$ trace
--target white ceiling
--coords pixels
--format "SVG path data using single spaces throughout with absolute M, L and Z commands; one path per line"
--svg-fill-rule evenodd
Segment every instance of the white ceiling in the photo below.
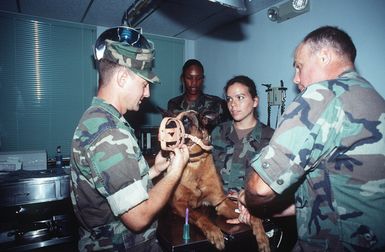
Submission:
M 179 38 L 190 39 L 194 40 L 217 28 L 239 19 L 242 18 L 247 21 L 247 16 L 274 5 L 283 0 L 242 0 L 224 1 L 227 2 L 236 2 L 246 6 L 247 11 L 240 11 L 206 0 L 148 0 L 149 3 L 146 8 L 143 8 L 140 15 L 132 24 L 133 26 L 142 27 L 144 32 Z M 136 0 L 0 0 L 0 10 L 42 17 L 107 27 L 114 27 L 122 24 L 123 18 L 128 8 L 134 4 Z

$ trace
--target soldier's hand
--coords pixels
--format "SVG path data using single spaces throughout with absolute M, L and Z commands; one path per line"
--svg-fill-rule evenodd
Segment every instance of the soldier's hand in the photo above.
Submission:
M 181 145 L 183 146 L 177 147 L 170 153 L 170 155 L 171 163 L 167 171 L 169 173 L 175 175 L 180 176 L 189 159 L 189 153 L 188 149 L 186 145 Z
M 238 198 L 238 202 L 242 204 L 242 205 L 246 205 L 245 196 L 245 191 L 243 190 L 242 189 L 239 193 Z
M 240 203 L 238 204 L 238 208 L 240 212 L 240 213 L 238 218 L 239 222 L 250 225 L 250 214 L 248 210 L 245 206 Z
M 161 151 L 156 155 L 155 160 L 153 167 L 158 174 L 159 174 L 168 168 L 171 162 L 169 157 L 166 157 L 162 155 L 162 151 Z
M 250 214 L 248 210 L 244 204 L 244 192 L 243 190 L 239 193 L 238 198 L 238 208 L 239 214 L 238 218 L 234 219 L 230 219 L 226 221 L 227 223 L 232 224 L 240 224 L 238 223 L 250 224 Z

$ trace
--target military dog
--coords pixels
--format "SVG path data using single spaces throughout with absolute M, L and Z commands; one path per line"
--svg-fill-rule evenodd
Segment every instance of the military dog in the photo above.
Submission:
M 206 211 L 201 211 L 201 206 L 207 205 L 214 207 L 217 214 L 229 219 L 237 218 L 239 214 L 236 212 L 237 204 L 224 194 L 223 187 L 220 177 L 215 167 L 212 155 L 210 149 L 210 144 L 209 133 L 205 127 L 209 119 L 204 118 L 194 111 L 185 111 L 176 116 L 176 119 L 180 120 L 184 127 L 185 139 L 185 143 L 189 148 L 190 158 L 183 172 L 180 182 L 172 196 L 170 201 L 173 212 L 182 217 L 185 217 L 186 208 L 189 208 L 189 222 L 197 226 L 217 249 L 222 250 L 225 248 L 224 236 L 220 228 L 211 221 Z M 251 221 L 251 227 L 256 238 L 259 251 L 270 251 L 269 242 L 264 230 L 261 219 L 252 216 Z

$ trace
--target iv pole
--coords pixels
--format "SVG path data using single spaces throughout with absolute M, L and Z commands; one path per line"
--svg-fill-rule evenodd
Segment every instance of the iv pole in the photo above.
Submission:
M 268 102 L 267 113 L 268 111 L 267 125 L 270 126 L 271 111 L 271 107 L 274 106 L 279 106 L 281 111 L 280 110 L 281 114 L 282 115 L 285 109 L 286 93 L 287 88 L 285 87 L 284 86 L 283 80 L 281 80 L 280 83 L 280 87 L 272 87 L 272 84 L 261 84 L 266 87 L 267 97 Z M 277 115 L 277 122 L 278 120 L 278 113 Z
M 285 87 L 284 86 L 283 80 L 280 80 L 280 82 L 281 86 L 277 89 L 280 90 L 282 95 L 281 98 L 281 115 L 283 114 L 285 109 L 286 93 L 287 88 Z
M 261 85 L 266 86 L 267 89 L 265 90 L 267 93 L 268 106 L 267 109 L 268 116 L 267 121 L 267 126 L 271 127 L 270 126 L 270 122 L 271 112 L 271 104 L 272 100 L 271 102 L 270 92 L 272 92 L 271 84 L 263 84 Z

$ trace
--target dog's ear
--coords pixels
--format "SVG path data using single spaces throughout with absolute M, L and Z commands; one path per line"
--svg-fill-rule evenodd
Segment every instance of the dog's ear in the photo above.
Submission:
M 175 115 L 170 111 L 164 109 L 158 106 L 156 106 L 157 110 L 159 111 L 163 118 L 166 117 L 175 117 Z
M 207 110 L 208 111 L 203 111 L 201 114 L 202 117 L 207 119 L 209 121 L 215 121 L 218 117 L 219 114 L 215 112 Z
M 216 112 L 209 110 L 203 110 L 199 115 L 199 120 L 204 128 L 208 130 L 209 134 L 213 128 L 219 123 L 219 114 Z

